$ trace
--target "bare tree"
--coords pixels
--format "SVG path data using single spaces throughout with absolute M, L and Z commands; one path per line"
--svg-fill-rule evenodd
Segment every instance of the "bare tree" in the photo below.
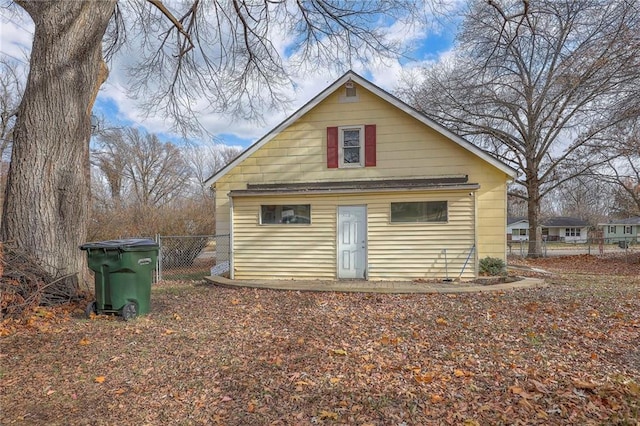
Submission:
M 213 195 L 212 191 L 203 183 L 212 175 L 230 162 L 241 153 L 243 149 L 238 146 L 230 146 L 225 144 L 210 142 L 187 146 L 184 149 L 184 156 L 191 169 L 192 177 L 194 181 L 194 186 L 198 189 L 197 196 L 204 197 L 208 197 Z
M 11 62 L 2 60 L 0 63 L 0 204 L 3 201 L 9 162 L 10 160 L 14 125 L 20 99 L 23 90 L 22 85 L 23 79 L 18 70 L 16 64 Z
M 461 27 L 455 58 L 424 71 L 422 84 L 409 84 L 399 92 L 427 114 L 453 128 L 519 169 L 523 175 L 515 182 L 525 191 L 512 191 L 510 195 L 527 199 L 531 239 L 528 253 L 532 256 L 540 255 L 541 236 L 539 224 L 541 200 L 559 185 L 606 162 L 616 154 L 600 143 L 600 138 L 607 130 L 637 116 L 638 112 L 629 102 L 640 82 L 640 13 L 637 1 L 563 0 L 540 0 L 535 2 L 523 1 L 473 1 Z
M 63 285 L 77 289 L 77 273 L 85 269 L 85 258 L 77 248 L 85 239 L 89 207 L 89 143 L 91 128 L 91 111 L 98 91 L 108 74 L 104 56 L 112 54 L 123 41 L 123 28 L 134 34 L 130 41 L 139 41 L 143 51 L 132 94 L 146 100 L 149 113 L 175 119 L 177 128 L 188 129 L 196 126 L 190 118 L 192 110 L 204 108 L 220 112 L 242 112 L 244 116 L 253 117 L 263 104 L 278 106 L 282 98 L 280 90 L 287 81 L 287 73 L 281 58 L 282 51 L 273 40 L 291 39 L 299 60 L 330 62 L 339 67 L 357 57 L 367 60 L 381 54 L 395 54 L 394 48 L 375 27 L 380 19 L 404 17 L 417 6 L 410 0 L 354 2 L 347 0 L 315 0 L 288 2 L 234 0 L 188 1 L 172 3 L 173 10 L 161 0 L 122 2 L 115 0 L 16 0 L 12 5 L 20 6 L 32 17 L 35 26 L 29 74 L 15 124 L 12 160 L 9 171 L 0 235 L 0 239 L 13 240 L 19 248 L 34 254 L 52 273 L 68 276 Z
M 607 167 L 601 169 L 597 176 L 601 180 L 615 184 L 614 197 L 614 202 L 612 208 L 613 214 L 618 217 L 623 217 L 640 216 L 640 118 L 632 125 L 613 133 L 613 140 L 617 141 L 617 148 L 616 153 L 619 155 L 614 159 L 607 162 Z
M 109 129 L 111 130 L 101 132 L 97 138 L 97 148 L 93 149 L 91 155 L 91 163 L 97 167 L 106 180 L 110 196 L 110 202 L 114 208 L 118 208 L 122 206 L 122 201 L 124 186 L 124 172 L 126 165 L 126 160 L 129 153 L 124 140 L 124 132 L 120 129 Z
M 132 195 L 135 199 L 136 203 L 145 206 L 160 206 L 180 197 L 190 176 L 190 171 L 182 156 L 181 151 L 173 144 L 169 142 L 163 142 L 154 134 L 144 134 L 134 128 L 130 128 L 125 131 L 125 145 L 128 149 L 124 162 L 124 175 L 127 179 L 130 186 Z
M 99 145 L 92 153 L 92 163 L 101 171 L 107 182 L 114 208 L 125 206 L 138 205 L 150 207 L 159 207 L 183 196 L 192 173 L 180 149 L 172 143 L 161 141 L 156 134 L 147 134 L 135 128 L 116 129 L 103 133 L 99 138 Z M 129 200 L 122 199 L 126 189 Z
M 582 219 L 594 225 L 606 219 L 612 207 L 613 201 L 612 193 L 615 190 L 613 185 L 589 174 L 583 174 L 564 182 L 562 185 L 557 187 L 547 195 L 548 199 L 555 208 L 553 213 L 556 215 L 574 217 Z
M 616 149 L 617 158 L 606 163 L 607 167 L 600 171 L 599 177 L 604 180 L 616 184 L 615 199 L 613 208 L 615 216 L 622 217 L 640 216 L 640 87 L 633 98 L 634 106 L 638 112 L 634 120 L 630 120 L 622 125 L 612 128 L 605 143 L 612 144 Z

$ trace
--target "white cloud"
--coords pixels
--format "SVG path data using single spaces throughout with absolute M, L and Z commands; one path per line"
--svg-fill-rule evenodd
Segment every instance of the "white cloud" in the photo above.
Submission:
M 294 101 L 284 111 L 263 111 L 264 123 L 259 124 L 221 114 L 209 113 L 204 106 L 198 109 L 200 121 L 212 135 L 229 134 L 248 142 L 253 141 L 263 135 L 319 93 L 347 70 L 325 68 L 308 65 L 307 69 L 291 76 L 294 85 L 288 89 L 286 94 Z M 398 22 L 389 22 L 389 27 L 382 29 L 390 40 L 401 43 L 406 47 L 415 48 L 418 57 L 414 60 L 400 60 L 378 57 L 370 57 L 368 63 L 351 62 L 354 70 L 385 90 L 393 91 L 399 82 L 404 69 L 418 67 L 434 60 L 434 53 L 425 53 L 421 43 L 432 33 L 444 30 L 442 25 L 428 25 L 418 22 Z M 138 53 L 129 46 L 130 50 L 122 50 L 109 65 L 110 71 L 109 78 L 99 92 L 99 105 L 116 105 L 117 111 L 107 107 L 96 113 L 106 115 L 110 119 L 143 127 L 150 132 L 171 134 L 171 124 L 168 118 L 160 115 L 146 117 L 139 108 L 135 99 L 131 98 L 128 69 L 138 57 Z M 0 50 L 3 54 L 25 58 L 25 52 L 30 49 L 33 27 L 30 19 L 19 7 L 15 6 L 8 10 L 15 10 L 14 14 L 5 16 L 4 7 L 0 28 Z M 286 57 L 293 41 L 287 32 L 286 24 L 272 27 L 271 38 L 277 51 Z M 284 60 L 287 65 L 296 59 L 294 54 Z M 206 103 L 201 100 L 193 100 L 202 104 Z M 131 33 L 127 36 L 135 38 L 135 34 Z M 447 57 L 445 52 L 439 56 Z
M 3 59 L 11 61 L 28 68 L 29 54 L 31 48 L 34 29 L 34 24 L 28 15 L 20 8 L 16 6 L 0 5 L 0 55 Z

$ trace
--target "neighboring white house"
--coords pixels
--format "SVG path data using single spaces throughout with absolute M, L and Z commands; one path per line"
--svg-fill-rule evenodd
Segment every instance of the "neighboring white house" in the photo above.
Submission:
M 599 223 L 598 227 L 602 228 L 605 242 L 612 243 L 617 243 L 621 241 L 627 241 L 630 243 L 638 243 L 640 240 L 640 217 L 631 217 L 631 218 L 611 220 L 605 223 Z
M 529 221 L 525 218 L 516 217 L 512 218 L 507 218 L 507 237 L 509 241 L 525 241 L 529 240 Z
M 588 223 L 580 219 L 569 217 L 552 217 L 541 220 L 541 229 L 543 241 L 558 241 L 567 242 L 586 243 L 588 236 Z M 507 239 L 511 241 L 529 241 L 529 223 L 527 219 L 523 218 L 510 218 L 507 222 Z

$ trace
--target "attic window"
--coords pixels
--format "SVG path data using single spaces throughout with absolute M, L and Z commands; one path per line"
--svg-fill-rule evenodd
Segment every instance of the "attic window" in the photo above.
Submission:
M 356 127 L 340 128 L 339 139 L 339 159 L 340 167 L 362 167 L 364 164 L 364 126 L 358 126 Z
M 333 168 L 356 167 L 376 167 L 376 125 L 358 125 L 356 126 L 334 127 L 327 127 L 327 168 Z

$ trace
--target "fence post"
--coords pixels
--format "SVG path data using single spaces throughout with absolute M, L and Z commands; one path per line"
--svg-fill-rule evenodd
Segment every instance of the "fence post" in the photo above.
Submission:
M 156 271 L 157 281 L 162 281 L 162 240 L 160 236 L 160 234 L 156 234 L 156 241 L 159 247 L 158 255 L 158 259 L 156 267 Z

